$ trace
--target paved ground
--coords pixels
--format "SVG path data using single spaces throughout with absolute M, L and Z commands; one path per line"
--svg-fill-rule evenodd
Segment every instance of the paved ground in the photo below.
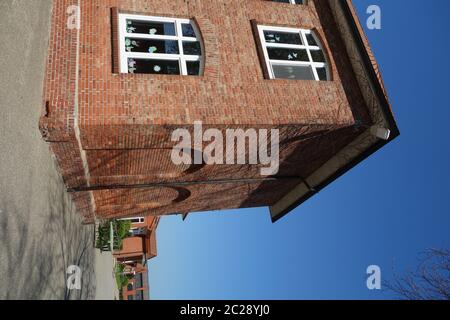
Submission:
M 47 145 L 41 138 L 38 128 L 38 119 L 40 114 L 45 55 L 46 51 L 51 7 L 51 0 L 0 0 L 0 7 L 0 53 L 0 235 L 0 299 L 93 299 L 97 297 L 106 298 L 113 282 L 110 268 L 112 264 L 111 256 L 100 255 L 96 254 L 93 245 L 94 230 L 92 226 L 82 226 L 81 221 L 67 195 Z M 66 285 L 66 268 L 70 265 L 79 265 L 82 270 L 82 290 L 68 291 Z M 95 271 L 102 274 L 101 281 L 95 279 Z
M 110 252 L 100 252 L 100 250 L 95 250 L 95 271 L 97 288 L 95 298 L 97 300 L 119 300 L 119 293 L 114 277 L 114 263 L 112 255 Z

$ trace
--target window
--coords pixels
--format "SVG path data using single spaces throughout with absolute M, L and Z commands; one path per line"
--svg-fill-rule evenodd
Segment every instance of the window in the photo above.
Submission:
M 330 75 L 327 62 L 319 41 L 315 34 L 310 30 L 280 27 L 258 26 L 258 31 L 263 51 L 268 74 L 271 79 L 313 80 L 320 81 L 326 81 L 330 79 Z
M 138 289 L 143 288 L 143 277 L 141 273 L 140 273 L 135 276 L 135 288 Z
M 202 54 L 203 51 L 201 42 L 199 40 L 199 33 L 196 26 L 193 21 L 184 19 L 166 18 L 124 14 L 119 14 L 120 56 L 120 69 L 122 73 L 166 74 L 177 75 L 201 75 L 203 67 Z
M 130 235 L 135 236 L 145 236 L 147 233 L 147 229 L 145 228 L 131 228 L 130 231 Z
M 117 220 L 122 221 L 129 221 L 133 224 L 138 224 L 143 223 L 145 222 L 145 218 L 143 217 L 134 217 L 132 218 L 122 218 Z
M 143 291 L 137 291 L 135 295 L 135 300 L 139 300 L 140 301 L 144 300 L 144 296 Z
M 127 290 L 130 291 L 134 290 L 133 289 L 133 283 L 129 283 L 127 286 Z
M 305 0 L 271 0 L 269 1 L 282 3 L 299 4 L 304 4 Z

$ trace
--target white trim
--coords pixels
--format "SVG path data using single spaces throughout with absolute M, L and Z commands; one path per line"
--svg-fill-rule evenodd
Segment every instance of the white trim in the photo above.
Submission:
M 79 148 L 81 161 L 82 161 L 83 169 L 87 187 L 90 187 L 91 183 L 91 177 L 89 165 L 85 149 L 83 147 L 81 140 L 81 133 L 79 123 L 79 96 L 78 98 L 79 90 L 80 59 L 80 39 L 81 21 L 82 17 L 80 9 L 81 7 L 81 0 L 78 0 L 77 3 L 78 10 L 77 17 L 78 21 L 78 25 L 76 37 L 76 59 L 75 78 L 74 107 L 73 116 L 75 137 Z M 89 199 L 91 206 L 94 222 L 96 219 L 96 205 L 94 196 L 92 191 L 89 192 Z M 67 117 L 68 125 L 69 126 L 70 117 Z
M 310 66 L 316 81 L 320 81 L 319 74 L 318 76 L 317 68 L 325 68 L 327 75 L 327 81 L 329 81 L 331 77 L 330 76 L 329 65 L 324 51 L 317 36 L 310 30 L 302 29 L 298 28 L 280 27 L 262 25 L 258 25 L 258 31 L 264 55 L 266 66 L 270 79 L 276 79 L 272 65 L 274 64 L 279 65 L 302 66 Z M 275 48 L 298 49 L 306 50 L 308 55 L 309 61 L 274 60 L 269 59 L 268 48 Z M 280 32 L 295 33 L 299 33 L 302 43 L 301 45 L 289 44 L 283 44 L 267 42 L 264 33 L 266 31 Z M 313 62 L 311 51 L 317 51 L 321 50 L 325 58 L 326 63 Z M 309 45 L 307 39 L 307 35 L 312 35 L 318 45 L 316 46 Z
M 120 69 L 120 73 L 129 73 L 128 60 L 130 58 L 143 59 L 149 59 L 179 61 L 180 71 L 180 75 L 188 75 L 187 62 L 198 61 L 200 62 L 200 68 L 199 75 L 203 74 L 204 66 L 204 59 L 201 58 L 204 54 L 204 46 L 201 40 L 200 33 L 197 26 L 192 20 L 184 19 L 162 17 L 148 16 L 129 14 L 119 14 L 119 22 L 118 26 L 119 30 Z M 146 39 L 167 40 L 178 41 L 179 54 L 165 54 L 149 53 L 129 52 L 125 50 L 125 38 L 130 37 L 138 39 Z M 132 33 L 128 33 L 127 24 L 127 20 L 133 20 L 153 22 L 173 23 L 175 28 L 175 35 L 156 35 Z M 183 42 L 198 42 L 201 44 L 202 55 L 185 55 L 183 51 Z M 194 30 L 196 37 L 185 37 L 182 33 L 182 24 L 190 24 Z
M 138 220 L 138 222 L 133 222 L 136 223 L 143 223 L 145 222 L 145 218 L 143 217 L 131 217 L 127 218 L 121 218 L 116 220 L 123 221 L 127 221 Z

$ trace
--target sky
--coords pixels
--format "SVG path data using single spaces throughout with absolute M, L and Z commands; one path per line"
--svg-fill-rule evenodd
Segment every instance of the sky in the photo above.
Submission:
M 268 209 L 264 208 L 191 214 L 185 222 L 178 216 L 162 218 L 158 228 L 158 256 L 149 261 L 150 294 L 152 299 L 390 299 L 397 297 L 386 290 L 368 290 L 366 284 L 368 265 L 380 265 L 382 280 L 391 280 L 394 271 L 399 273 L 416 268 L 419 253 L 429 248 L 450 248 L 450 218 L 448 186 L 447 182 L 450 178 L 450 138 L 449 63 L 450 0 L 435 0 L 425 3 L 418 0 L 353 0 L 360 19 L 365 23 L 367 6 L 380 5 L 382 16 L 382 30 L 366 30 L 367 34 L 380 67 L 401 133 L 401 136 L 275 224 L 271 223 Z

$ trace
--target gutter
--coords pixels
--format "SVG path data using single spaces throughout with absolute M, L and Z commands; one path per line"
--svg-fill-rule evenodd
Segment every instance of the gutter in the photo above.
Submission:
M 340 5 L 352 33 L 352 37 L 362 58 L 362 63 L 364 64 L 365 70 L 375 92 L 379 100 L 380 107 L 388 127 L 391 132 L 389 139 L 384 141 L 380 139 L 335 172 L 313 188 L 309 187 L 309 191 L 304 194 L 288 206 L 279 212 L 275 212 L 274 206 L 270 207 L 272 222 L 274 223 L 315 195 L 330 184 L 339 178 L 386 145 L 396 139 L 400 134 L 399 130 L 391 110 L 390 106 L 379 78 L 376 73 L 372 62 L 363 39 L 363 35 L 359 31 L 357 17 L 353 14 L 350 0 L 335 1 Z

